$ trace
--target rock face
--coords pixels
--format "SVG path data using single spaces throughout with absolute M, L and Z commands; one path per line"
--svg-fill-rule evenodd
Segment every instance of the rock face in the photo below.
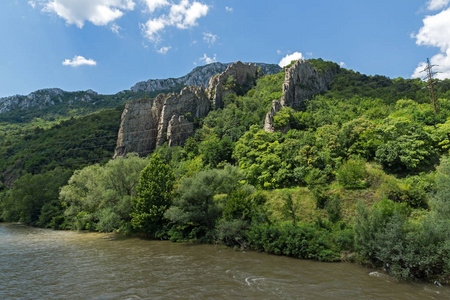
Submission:
M 173 115 L 168 125 L 167 130 L 167 138 L 169 147 L 182 146 L 186 142 L 188 138 L 194 134 L 194 124 L 185 119 L 184 116 Z
M 314 95 L 327 91 L 332 80 L 336 72 L 332 70 L 323 72 L 323 74 L 319 74 L 315 69 L 313 65 L 307 61 L 303 60 L 299 60 L 286 70 L 285 80 L 283 86 L 283 95 L 281 100 L 281 104 L 284 108 L 286 106 L 297 110 L 301 109 L 303 100 L 307 99 Z
M 158 95 L 153 102 L 147 99 L 143 99 L 129 102 L 125 107 L 122 115 L 121 124 L 119 131 L 117 145 L 114 157 L 123 156 L 130 152 L 136 152 L 142 156 L 152 152 L 156 147 L 161 145 L 166 141 L 172 146 L 183 145 L 189 136 L 193 134 L 194 128 L 193 122 L 195 118 L 202 118 L 206 116 L 210 110 L 210 102 L 203 87 L 190 86 L 183 89 L 180 93 L 162 94 Z
M 122 115 L 122 119 L 118 137 L 117 146 L 114 157 L 121 156 L 131 152 L 136 152 L 142 156 L 152 152 L 156 147 L 168 142 L 169 146 L 182 146 L 190 136 L 194 135 L 194 119 L 206 117 L 210 111 L 223 106 L 223 98 L 226 93 L 245 93 L 254 86 L 256 79 L 262 75 L 262 69 L 256 64 L 246 64 L 238 62 L 228 66 L 224 72 L 211 78 L 208 88 L 193 86 L 185 87 L 180 93 L 160 94 L 152 101 L 143 99 L 128 103 Z
M 154 120 L 156 116 L 152 116 L 152 101 L 148 99 L 141 99 L 127 103 L 121 117 L 121 124 L 118 135 L 118 139 L 114 157 L 123 156 L 130 151 L 127 149 L 132 149 L 137 153 L 142 153 L 142 155 L 150 152 L 152 148 L 154 139 L 153 140 L 154 132 L 151 131 L 154 126 Z
M 237 93 L 244 94 L 256 84 L 256 80 L 263 75 L 263 71 L 259 71 L 259 67 L 255 64 L 250 63 L 246 64 L 239 61 L 232 64 L 222 73 L 212 77 L 209 82 L 208 88 L 207 90 L 211 100 L 213 109 L 223 108 L 223 98 L 229 93 Z
M 21 95 L 17 95 L 9 97 L 0 98 L 0 113 L 4 113 L 9 112 L 16 109 L 24 110 L 28 110 L 33 108 L 37 108 L 41 109 L 47 106 L 53 105 L 62 101 L 61 96 L 63 96 L 65 92 L 63 90 L 54 88 L 56 89 L 44 89 L 33 92 L 26 96 Z
M 270 111 L 266 116 L 264 129 L 268 132 L 274 132 L 273 118 L 280 109 L 284 107 L 290 107 L 296 110 L 302 109 L 304 100 L 311 98 L 314 95 L 327 91 L 334 76 L 339 71 L 336 69 L 332 69 L 322 72 L 318 72 L 310 62 L 303 60 L 297 60 L 290 68 L 286 69 L 285 80 L 283 84 L 283 95 L 280 101 L 273 101 L 273 105 Z
M 273 100 L 271 109 L 270 109 L 269 113 L 267 113 L 265 120 L 264 130 L 267 132 L 274 132 L 276 131 L 273 125 L 273 118 L 276 114 L 277 112 L 281 110 L 282 107 L 279 101 L 277 100 Z
M 93 90 L 69 92 L 56 88 L 38 90 L 28 95 L 18 95 L 0 98 L 0 114 L 14 112 L 24 111 L 34 109 L 42 110 L 54 106 L 61 106 L 61 110 L 68 109 L 69 105 L 79 106 L 83 107 L 87 104 L 105 106 L 109 108 L 123 104 L 126 100 L 135 99 L 134 92 L 149 92 L 175 90 L 180 91 L 183 87 L 190 86 L 207 86 L 211 77 L 217 74 L 224 72 L 232 63 L 225 64 L 217 62 L 204 66 L 198 67 L 185 76 L 179 78 L 159 79 L 140 82 L 136 84 L 129 90 L 119 92 L 114 95 L 100 95 Z M 274 74 L 280 72 L 281 68 L 277 65 L 270 64 L 256 63 L 264 74 Z M 111 98 L 115 99 L 111 103 Z
M 182 86 L 208 86 L 210 78 L 225 71 L 232 63 L 221 63 L 217 62 L 204 66 L 198 67 L 186 75 L 180 78 L 158 79 L 151 79 L 147 81 L 139 82 L 129 89 L 133 92 L 149 92 L 169 90 Z M 259 63 L 255 64 L 260 68 L 263 73 L 268 75 L 277 73 L 281 71 L 281 69 L 278 65 Z
M 73 92 L 67 92 L 57 88 L 53 88 L 51 89 L 43 89 L 33 92 L 26 96 L 18 95 L 0 98 L 0 113 L 7 113 L 13 111 L 21 110 L 42 109 L 60 104 L 72 104 L 79 102 L 91 103 L 95 100 L 92 98 L 99 94 L 92 90 Z

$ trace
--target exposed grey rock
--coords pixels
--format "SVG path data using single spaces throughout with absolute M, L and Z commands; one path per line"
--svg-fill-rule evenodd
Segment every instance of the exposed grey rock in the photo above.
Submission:
M 314 95 L 327 91 L 331 82 L 338 71 L 334 69 L 319 73 L 312 64 L 305 60 L 298 60 L 289 68 L 285 72 L 285 79 L 283 85 L 283 94 L 280 102 L 276 101 L 273 101 L 273 106 L 270 111 L 266 116 L 264 130 L 270 132 L 274 132 L 273 118 L 278 111 L 283 107 L 290 107 L 296 110 L 302 109 L 303 101 L 310 98 Z
M 286 70 L 285 79 L 283 86 L 283 95 L 281 99 L 281 105 L 293 108 L 297 110 L 302 107 L 303 100 L 308 99 L 314 95 L 327 91 L 332 80 L 336 72 L 332 70 L 327 71 L 322 74 L 315 70 L 314 66 L 306 60 L 297 60 L 291 67 Z
M 282 107 L 279 101 L 277 100 L 273 100 L 271 109 L 270 109 L 269 113 L 267 113 L 265 120 L 264 130 L 267 132 L 275 132 L 275 129 L 273 125 L 273 118 L 277 112 L 281 110 Z
M 149 92 L 170 90 L 178 87 L 193 86 L 207 86 L 210 80 L 210 78 L 225 71 L 232 63 L 221 63 L 217 62 L 196 68 L 188 74 L 179 78 L 157 79 L 151 79 L 147 81 L 139 82 L 129 89 L 133 92 Z M 259 63 L 255 64 L 260 68 L 263 73 L 268 75 L 277 73 L 281 71 L 281 69 L 278 65 Z
M 223 108 L 223 100 L 226 94 L 231 93 L 235 93 L 239 89 L 243 95 L 256 84 L 256 79 L 262 76 L 263 74 L 257 65 L 251 63 L 245 64 L 239 61 L 232 64 L 222 73 L 214 76 L 210 79 L 207 91 L 211 100 L 213 109 Z M 229 79 L 231 75 L 233 79 L 232 83 Z
M 188 138 L 194 134 L 194 127 L 193 123 L 185 119 L 184 116 L 173 115 L 168 125 L 167 131 L 167 135 L 168 143 L 169 147 L 181 146 L 184 145 Z
M 245 64 L 241 62 L 237 62 L 226 68 L 223 73 L 213 77 L 210 81 L 207 93 L 203 87 L 192 86 L 186 87 L 179 93 L 161 94 L 157 96 L 152 104 L 147 100 L 133 101 L 127 104 L 123 113 L 118 137 L 117 146 L 114 157 L 123 156 L 131 152 L 136 152 L 141 156 L 152 152 L 156 147 L 168 142 L 169 146 L 182 146 L 194 132 L 194 119 L 205 117 L 213 109 L 221 107 L 223 97 L 227 92 L 236 92 L 225 88 L 228 77 L 233 76 L 233 85 L 239 86 L 240 91 L 244 93 L 253 87 L 257 78 L 262 75 L 261 69 L 255 64 Z M 196 75 L 210 72 L 213 67 L 222 66 L 223 64 L 216 63 L 203 68 L 197 68 L 196 74 L 191 74 L 189 83 L 197 83 L 196 79 L 203 77 Z M 142 83 L 142 87 L 153 88 L 162 86 L 162 81 L 152 81 L 147 84 Z M 169 79 L 169 83 L 174 81 Z
M 26 95 L 18 95 L 0 98 L 0 113 L 6 113 L 19 110 L 44 109 L 61 103 L 74 104 L 79 101 L 86 103 L 96 104 L 95 100 L 96 96 L 103 96 L 90 89 L 83 92 L 67 92 L 57 88 L 51 88 L 49 89 L 42 89 Z M 179 78 L 159 79 L 140 82 L 131 88 L 131 92 L 148 92 L 174 90 L 180 90 L 186 86 L 206 86 L 212 76 L 223 72 L 230 64 L 215 63 L 204 66 L 198 67 L 185 76 Z M 257 66 L 266 74 L 272 74 L 277 73 L 282 69 L 276 65 L 258 63 Z M 133 99 L 135 96 L 130 95 L 130 91 L 121 91 L 116 94 L 118 102 L 123 103 L 127 100 Z
M 18 95 L 7 97 L 0 98 L 0 113 L 5 113 L 10 112 L 14 110 L 28 110 L 37 108 L 42 109 L 55 105 L 62 102 L 62 97 L 66 97 L 68 103 L 70 104 L 76 101 L 91 102 L 92 100 L 91 96 L 99 95 L 97 93 L 91 90 L 87 90 L 86 92 L 66 92 L 60 89 L 56 88 L 50 89 L 42 89 L 29 94 L 25 96 L 23 95 Z M 81 93 L 85 93 L 81 97 L 75 96 Z
M 202 118 L 206 116 L 210 110 L 210 103 L 203 87 L 198 87 L 193 86 L 184 88 L 180 93 L 161 94 L 157 96 L 153 102 L 143 99 L 129 102 L 126 106 L 122 115 L 121 125 L 119 131 L 116 151 L 113 157 L 122 156 L 131 152 L 136 152 L 142 156 L 146 155 L 165 142 L 169 142 L 173 146 L 178 145 L 182 145 L 193 132 L 193 122 L 194 118 Z
M 123 156 L 129 152 L 135 152 L 141 155 L 144 155 L 150 152 L 154 147 L 155 139 L 156 135 L 155 130 L 156 126 L 155 125 L 156 116 L 152 116 L 152 101 L 148 99 L 140 99 L 127 103 L 121 117 L 121 124 L 118 135 L 117 146 L 115 152 L 114 157 Z

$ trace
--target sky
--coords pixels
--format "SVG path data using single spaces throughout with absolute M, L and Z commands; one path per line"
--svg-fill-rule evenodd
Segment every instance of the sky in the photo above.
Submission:
M 294 59 L 320 58 L 338 63 L 345 67 L 365 74 L 409 78 L 423 76 L 426 59 L 430 58 L 439 79 L 450 78 L 450 0 L 280 0 L 0 0 L 0 98 L 17 94 L 26 95 L 38 89 L 54 87 L 69 91 L 92 89 L 103 94 L 113 94 L 129 88 L 139 81 L 181 77 L 196 67 L 213 62 L 261 62 L 285 65 Z

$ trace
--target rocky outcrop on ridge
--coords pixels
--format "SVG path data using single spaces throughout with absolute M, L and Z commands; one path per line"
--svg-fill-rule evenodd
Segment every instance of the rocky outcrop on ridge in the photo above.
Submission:
M 285 79 L 283 85 L 283 95 L 280 101 L 273 101 L 273 106 L 270 111 L 266 116 L 264 129 L 269 132 L 274 132 L 273 119 L 276 113 L 283 107 L 290 107 L 296 110 L 302 109 L 303 101 L 310 98 L 314 95 L 327 91 L 331 82 L 338 71 L 338 69 L 331 69 L 319 72 L 314 67 L 311 63 L 305 60 L 298 60 L 290 67 L 285 70 Z
M 22 95 L 18 95 L 0 98 L 0 113 L 6 113 L 17 110 L 24 110 L 39 109 L 41 110 L 53 106 L 66 103 L 71 104 L 78 102 L 92 103 L 94 100 L 93 98 L 99 94 L 92 90 L 73 92 L 67 92 L 57 88 L 52 88 L 50 89 L 43 89 L 33 92 L 26 96 Z
M 186 87 L 180 93 L 160 94 L 152 102 L 146 98 L 128 103 L 123 111 L 121 124 L 118 136 L 117 146 L 114 157 L 121 156 L 131 152 L 136 152 L 142 156 L 152 152 L 157 147 L 167 142 L 169 146 L 182 146 L 190 136 L 194 135 L 194 119 L 206 117 L 211 110 L 222 107 L 225 93 L 245 93 L 254 86 L 258 77 L 262 76 L 262 70 L 255 64 L 245 64 L 240 61 L 231 65 L 222 73 L 211 78 L 208 88 L 194 86 Z
M 263 73 L 256 64 L 248 63 L 247 65 L 239 61 L 238 62 L 231 64 L 223 73 L 216 75 L 210 79 L 207 91 L 210 97 L 213 109 L 223 108 L 223 100 L 226 95 L 230 93 L 239 94 L 243 95 L 256 84 L 256 80 L 263 75 Z
M 287 106 L 297 110 L 301 109 L 303 100 L 307 99 L 314 95 L 327 91 L 332 80 L 337 71 L 333 70 L 330 70 L 320 73 L 316 70 L 312 64 L 305 60 L 297 60 L 291 67 L 286 70 L 285 80 L 283 86 L 283 95 L 280 102 L 283 107 Z
M 210 110 L 210 102 L 203 87 L 190 86 L 183 89 L 180 93 L 160 94 L 152 101 L 148 99 L 142 99 L 130 102 L 126 105 L 122 115 L 117 144 L 114 157 L 123 156 L 131 152 L 135 152 L 142 156 L 152 152 L 156 147 L 161 145 L 166 141 L 172 146 L 183 145 L 189 136 L 193 135 L 194 127 L 194 118 L 202 118 L 206 116 Z
M 277 112 L 281 110 L 282 107 L 279 100 L 273 100 L 272 102 L 272 106 L 270 110 L 267 114 L 265 119 L 264 130 L 267 132 L 275 132 L 276 130 L 274 127 L 273 123 L 273 119 Z
M 169 91 L 180 91 L 187 86 L 207 86 L 209 82 L 210 78 L 225 71 L 232 63 L 221 63 L 218 62 L 196 68 L 188 74 L 179 78 L 159 79 L 143 81 L 136 84 L 129 90 L 121 91 L 114 95 L 100 95 L 92 90 L 68 92 L 57 88 L 43 89 L 33 92 L 28 95 L 18 95 L 0 98 L 0 114 L 9 113 L 22 113 L 22 111 L 28 111 L 33 110 L 33 117 L 41 117 L 45 114 L 44 110 L 51 109 L 56 106 L 59 114 L 64 115 L 68 115 L 70 110 L 81 108 L 86 112 L 86 106 L 90 106 L 90 111 L 103 108 L 112 108 L 124 104 L 127 100 L 136 99 L 135 93 L 141 92 L 146 93 Z M 280 72 L 281 68 L 277 65 L 260 63 L 256 63 L 264 74 L 274 74 Z
M 33 92 L 26 96 L 21 95 L 17 95 L 9 97 L 0 98 L 0 113 L 5 113 L 16 109 L 27 110 L 34 108 L 38 108 L 41 109 L 46 106 L 54 105 L 56 103 L 62 102 L 61 96 L 65 93 L 63 90 L 55 88 L 56 89 L 44 89 Z
M 172 90 L 180 87 L 191 86 L 208 86 L 210 79 L 217 74 L 223 73 L 232 63 L 222 63 L 217 62 L 198 67 L 196 68 L 186 75 L 179 78 L 157 79 L 151 79 L 147 81 L 139 82 L 129 89 L 133 92 L 148 92 Z M 268 75 L 277 73 L 281 71 L 281 68 L 277 65 L 272 64 L 256 63 L 263 73 Z

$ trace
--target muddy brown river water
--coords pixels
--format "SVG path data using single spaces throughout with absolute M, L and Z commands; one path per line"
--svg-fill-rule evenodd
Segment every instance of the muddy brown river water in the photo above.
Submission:
M 32 228 L 21 225 L 0 223 L 0 299 L 450 299 L 450 288 L 421 283 L 400 283 L 379 271 L 348 263 L 323 263 L 277 256 L 254 252 L 239 252 L 210 245 L 199 245 L 161 241 L 152 241 L 95 233 L 83 233 Z

